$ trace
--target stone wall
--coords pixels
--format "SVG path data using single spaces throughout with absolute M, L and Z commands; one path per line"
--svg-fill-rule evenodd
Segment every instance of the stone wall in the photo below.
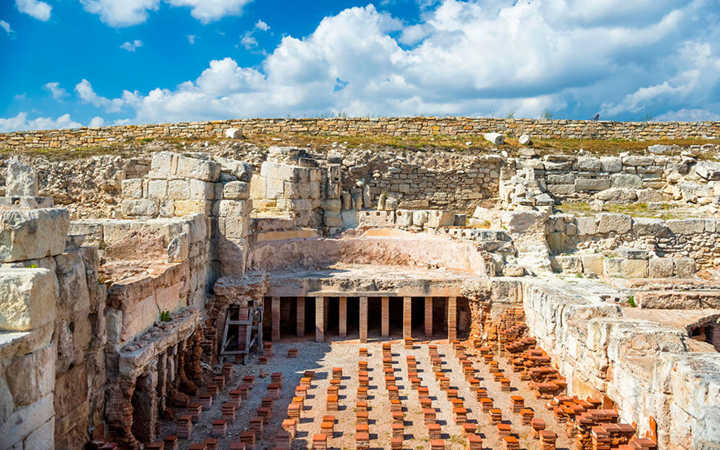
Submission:
M 383 134 L 396 136 L 459 135 L 475 135 L 487 132 L 500 132 L 514 137 L 526 133 L 536 137 L 558 138 L 635 139 L 641 140 L 669 138 L 720 138 L 720 122 L 622 122 L 480 118 L 453 117 L 449 118 L 418 117 L 414 118 L 339 119 L 256 119 L 130 126 L 23 132 L 0 134 L 0 148 L 18 149 L 25 148 L 64 148 L 99 145 L 110 145 L 137 140 L 159 138 L 202 138 L 223 137 L 229 129 L 237 130 L 237 134 L 249 135 L 256 134 L 285 135 L 296 133 L 346 136 Z
M 713 218 L 674 219 L 665 221 L 660 219 L 636 218 L 624 214 L 600 213 L 595 215 L 580 217 L 564 214 L 550 216 L 546 224 L 546 234 L 549 248 L 556 256 L 561 268 L 569 272 L 581 272 L 632 278 L 643 278 L 690 277 L 699 269 L 716 267 L 720 261 L 720 220 Z
M 551 354 L 561 373 L 567 378 L 569 394 L 583 397 L 600 394 L 608 397 L 618 406 L 621 422 L 637 423 L 639 435 L 650 431 L 650 417 L 657 422 L 659 448 L 688 449 L 711 448 L 720 438 L 720 405 L 716 402 L 720 388 L 720 355 L 716 353 L 687 353 L 687 335 L 679 330 L 663 327 L 653 322 L 624 319 L 617 305 L 605 303 L 598 298 L 579 289 L 575 291 L 567 285 L 554 287 L 540 282 L 525 282 L 523 292 L 523 302 L 527 323 L 531 333 L 542 347 Z

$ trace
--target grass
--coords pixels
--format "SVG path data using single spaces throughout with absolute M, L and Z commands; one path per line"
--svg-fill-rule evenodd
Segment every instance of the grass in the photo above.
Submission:
M 683 217 L 683 214 L 676 212 L 677 207 L 671 204 L 663 203 L 650 210 L 648 203 L 639 202 L 624 204 L 604 204 L 604 212 L 626 214 L 634 217 L 657 218 L 667 220 L 679 218 Z M 576 215 L 595 215 L 597 212 L 591 210 L 589 203 L 585 201 L 574 201 L 570 202 L 564 202 L 556 207 L 560 212 Z

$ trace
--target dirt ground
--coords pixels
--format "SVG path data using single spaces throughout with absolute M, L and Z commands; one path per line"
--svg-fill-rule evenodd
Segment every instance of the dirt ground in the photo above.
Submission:
M 259 365 L 256 358 L 246 366 L 236 364 L 234 378 L 214 400 L 211 409 L 202 413 L 200 422 L 194 425 L 192 439 L 180 442 L 180 449 L 185 450 L 191 445 L 212 436 L 212 421 L 221 418 L 221 404 L 229 400 L 228 391 L 236 388 L 246 374 L 256 375 L 256 380 L 248 398 L 239 409 L 234 423 L 229 424 L 227 437 L 220 439 L 220 449 L 224 450 L 244 431 L 266 393 L 272 371 L 283 373 L 282 397 L 274 402 L 271 424 L 265 426 L 262 440 L 258 441 L 256 448 L 271 448 L 273 437 L 287 413 L 287 407 L 305 370 L 314 370 L 315 374 L 293 444 L 293 450 L 311 447 L 313 434 L 320 433 L 322 415 L 334 414 L 337 419 L 334 436 L 328 439 L 328 448 L 341 449 L 355 449 L 355 407 L 358 382 L 358 360 L 367 360 L 371 377 L 368 402 L 371 448 L 384 449 L 390 448 L 392 420 L 382 365 L 381 341 L 360 344 L 357 340 L 346 340 L 324 343 L 284 340 L 274 344 L 274 354 L 265 365 Z M 417 393 L 409 384 L 406 355 L 414 355 L 422 385 L 427 386 L 442 429 L 446 449 L 465 449 L 466 445 L 461 426 L 455 424 L 450 402 L 433 375 L 427 342 L 415 344 L 413 350 L 406 350 L 400 340 L 392 341 L 393 365 L 405 414 L 405 449 L 425 449 L 430 447 L 428 434 Z M 557 448 L 570 448 L 570 441 L 544 405 L 547 401 L 535 399 L 534 395 L 504 361 L 500 360 L 500 366 L 511 381 L 512 392 L 501 392 L 499 383 L 495 382 L 480 358 L 472 358 L 482 386 L 486 387 L 497 408 L 501 408 L 504 423 L 510 423 L 523 449 L 540 449 L 540 441 L 532 439 L 530 426 L 521 424 L 520 414 L 512 414 L 510 395 L 522 395 L 526 406 L 535 410 L 535 417 L 543 418 L 550 429 L 558 434 Z M 477 423 L 486 449 L 503 449 L 504 445 L 488 414 L 483 412 L 463 374 L 460 363 L 450 345 L 445 341 L 430 342 L 438 345 L 438 352 L 444 360 L 443 370 L 450 379 L 450 386 L 456 388 L 468 411 L 468 421 Z M 342 367 L 343 375 L 339 398 L 340 411 L 331 412 L 326 411 L 326 395 L 333 367 Z M 174 423 L 164 422 L 159 425 L 159 437 L 175 433 Z M 299 358 L 289 360 L 286 356 L 289 348 L 298 348 Z M 366 359 L 359 356 L 359 347 L 367 347 L 370 353 Z

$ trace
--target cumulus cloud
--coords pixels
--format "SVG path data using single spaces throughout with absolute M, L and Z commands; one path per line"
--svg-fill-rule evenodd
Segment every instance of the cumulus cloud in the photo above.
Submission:
M 29 120 L 26 112 L 22 112 L 14 117 L 6 118 L 0 118 L 0 132 L 18 131 L 25 130 L 49 129 L 78 128 L 82 126 L 81 124 L 72 120 L 69 114 L 64 114 L 54 119 L 50 117 L 39 117 Z
M 103 22 L 111 26 L 118 27 L 128 26 L 138 24 L 146 21 L 148 16 L 148 11 L 158 10 L 160 0 L 80 0 L 85 10 L 93 14 L 97 14 Z
M 187 39 L 190 45 L 194 45 L 196 41 L 196 36 L 191 34 L 189 35 L 187 35 Z
M 60 87 L 58 82 L 49 82 L 44 85 L 44 88 L 50 91 L 53 98 L 59 100 L 63 98 L 68 95 L 67 91 L 64 88 Z
M 105 122 L 103 118 L 98 116 L 94 116 L 90 121 L 88 126 L 91 128 L 98 128 L 103 126 Z
M 135 52 L 136 49 L 143 46 L 143 42 L 140 40 L 135 40 L 133 41 L 128 41 L 122 44 L 120 47 L 125 50 L 131 52 Z
M 0 28 L 2 28 L 7 34 L 11 34 L 13 31 L 9 23 L 3 20 L 0 20 Z
M 15 0 L 16 7 L 21 12 L 29 15 L 41 21 L 46 21 L 50 20 L 52 7 L 47 3 L 37 0 Z
M 691 121 L 720 121 L 720 114 L 702 109 L 679 109 L 681 110 L 667 112 L 653 119 L 659 121 L 684 121 L 682 122 Z
M 255 28 L 262 31 L 269 31 L 270 27 L 267 23 L 259 19 L 255 25 Z
M 208 23 L 229 15 L 241 15 L 243 6 L 252 0 L 165 0 L 170 4 L 176 6 L 184 6 L 191 7 L 191 15 L 197 19 L 204 23 Z
M 243 67 L 231 58 L 215 60 L 196 78 L 174 87 L 161 87 L 145 94 L 125 91 L 121 97 L 113 100 L 96 95 L 86 79 L 75 88 L 83 100 L 109 111 L 123 109 L 138 122 L 211 119 L 254 116 L 319 115 L 342 112 L 352 115 L 385 115 L 452 114 L 538 117 L 546 111 L 588 118 L 601 111 L 603 119 L 657 115 L 670 111 L 720 111 L 720 30 L 715 26 L 712 0 L 610 0 L 601 3 L 594 0 L 493 0 L 477 1 L 445 0 L 424 3 L 419 23 L 405 23 L 371 5 L 346 9 L 334 16 L 325 17 L 310 35 L 300 38 L 286 35 L 259 67 Z M 258 45 L 252 31 L 241 44 L 251 49 Z M 173 4 L 200 5 L 190 0 L 172 0 Z
M 249 50 L 258 46 L 258 44 L 257 40 L 253 35 L 251 32 L 246 32 L 241 39 L 240 43 L 245 49 Z

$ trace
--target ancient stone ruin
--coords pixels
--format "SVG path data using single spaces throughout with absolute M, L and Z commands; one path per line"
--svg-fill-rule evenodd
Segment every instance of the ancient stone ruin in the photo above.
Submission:
M 351 148 L 339 135 L 326 145 L 301 141 L 301 133 L 254 144 L 246 125 L 222 122 L 145 128 L 170 134 L 96 155 L 51 158 L 21 151 L 24 141 L 68 151 L 71 142 L 126 135 L 138 140 L 142 127 L 2 136 L 16 156 L 2 161 L 5 190 L 0 205 L 0 449 L 248 449 L 252 448 L 605 449 L 720 449 L 720 167 L 715 123 L 707 125 L 709 142 L 637 146 L 637 140 L 652 139 L 641 126 L 620 130 L 635 145 L 626 151 L 609 124 L 597 138 L 609 151 L 563 151 L 543 146 L 542 123 L 518 122 L 512 129 L 486 128 L 491 121 L 459 126 L 456 134 L 488 140 L 481 150 L 389 147 Z M 584 124 L 552 122 L 552 134 L 575 138 Z M 673 132 L 695 140 L 698 125 L 669 124 Z M 322 136 L 321 120 L 300 131 Z M 419 136 L 432 136 L 432 121 L 415 129 Z

